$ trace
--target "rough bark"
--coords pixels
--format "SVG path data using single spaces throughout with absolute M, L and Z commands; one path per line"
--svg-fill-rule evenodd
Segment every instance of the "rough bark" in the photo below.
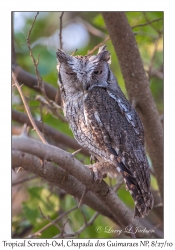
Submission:
M 41 93 L 40 89 L 38 87 L 38 82 L 37 78 L 33 75 L 24 70 L 19 66 L 13 65 L 13 71 L 19 83 L 23 84 L 27 86 L 32 89 L 33 89 L 38 92 Z M 57 92 L 57 89 L 50 84 L 45 82 L 43 82 L 44 86 L 45 92 L 48 98 L 54 101 L 55 101 L 56 96 Z M 59 106 L 61 102 L 60 95 L 58 95 L 57 98 L 57 104 L 59 104 Z
M 163 130 L 162 125 L 160 121 L 158 112 L 150 90 L 149 83 L 148 79 L 144 70 L 143 65 L 136 41 L 135 40 L 134 35 L 128 22 L 124 12 L 103 12 L 102 14 L 105 21 L 106 25 L 108 31 L 120 64 L 121 69 L 130 101 L 136 104 L 136 109 L 138 112 L 144 126 L 145 136 L 146 143 L 148 152 L 152 162 L 157 180 L 160 192 L 163 198 Z
M 57 130 L 56 130 L 49 126 L 45 124 L 43 124 L 35 119 L 34 120 L 39 130 L 42 132 L 43 128 L 44 128 L 45 137 L 46 135 L 59 145 L 60 144 L 72 149 L 77 150 L 81 148 L 81 147 L 76 141 L 76 140 L 64 134 Z M 12 118 L 13 120 L 23 124 L 27 124 L 27 125 L 32 127 L 31 123 L 27 115 L 21 112 L 14 110 L 12 110 Z M 82 148 L 81 153 L 85 154 L 85 155 L 89 156 L 89 154 L 86 149 Z
M 33 172 L 34 173 L 38 176 L 60 188 L 65 190 L 67 193 L 72 195 L 80 200 L 83 194 L 85 187 L 83 184 L 60 168 L 61 167 L 56 166 L 50 162 L 45 162 L 43 168 L 43 165 L 40 159 L 35 156 L 15 150 L 13 150 L 12 153 L 12 161 L 13 165 L 12 167 L 20 166 L 27 171 Z M 87 191 L 83 198 L 83 204 L 85 204 L 89 206 L 96 211 L 105 216 L 106 216 L 112 220 L 116 223 L 118 223 L 113 217 L 106 207 L 100 201 L 92 192 L 88 191 Z
M 34 140 L 24 136 L 12 136 L 12 150 L 16 150 L 36 156 L 43 160 L 55 162 L 57 164 L 71 175 L 74 177 L 84 185 L 85 185 L 87 189 L 97 196 L 100 201 L 108 208 L 108 210 L 113 216 L 120 224 L 121 226 L 125 227 L 130 224 L 134 227 L 138 226 L 143 229 L 143 227 L 138 219 L 133 220 L 134 215 L 122 202 L 111 188 L 103 181 L 97 184 L 93 182 L 93 174 L 91 170 L 87 168 L 83 165 L 69 153 L 51 145 L 41 143 L 41 142 Z M 137 237 L 145 237 L 144 233 L 138 233 Z M 150 235 L 146 235 L 146 237 L 150 237 Z

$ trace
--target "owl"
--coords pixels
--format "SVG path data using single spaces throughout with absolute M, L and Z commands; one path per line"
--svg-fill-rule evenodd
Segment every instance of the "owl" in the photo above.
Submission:
M 80 145 L 84 147 L 90 152 L 92 161 L 90 167 L 93 171 L 95 180 L 100 182 L 107 174 L 114 179 L 119 172 L 123 177 L 127 189 L 133 198 L 135 205 L 135 216 L 143 217 L 149 213 L 153 206 L 153 197 L 150 188 L 150 171 L 144 147 L 144 136 L 143 127 L 139 117 L 135 110 L 130 104 L 122 92 L 114 75 L 110 69 L 110 54 L 105 46 L 101 46 L 97 55 L 87 56 L 73 56 L 66 54 L 62 49 L 57 51 L 59 83 L 61 94 L 62 105 L 64 114 L 68 121 L 75 138 Z

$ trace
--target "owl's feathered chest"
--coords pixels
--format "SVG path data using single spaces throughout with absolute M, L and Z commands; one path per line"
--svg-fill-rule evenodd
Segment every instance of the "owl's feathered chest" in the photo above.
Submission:
M 68 98 L 63 98 L 63 103 L 64 113 L 70 125 L 72 131 L 75 137 L 79 144 L 88 149 L 91 153 L 96 154 L 109 161 L 110 161 L 109 155 L 106 151 L 106 148 L 112 146 L 118 154 L 118 151 L 125 152 L 133 155 L 133 159 L 142 160 L 143 156 L 143 152 L 141 142 L 139 138 L 136 134 L 133 128 L 132 124 L 130 124 L 122 113 L 119 106 L 114 99 L 110 97 L 107 91 L 103 88 L 96 87 L 84 94 L 80 92 L 73 96 Z
M 72 120 L 74 124 L 77 120 L 77 122 L 81 120 L 84 121 L 83 116 L 83 93 L 77 93 L 77 94 L 73 96 L 69 96 L 69 95 L 65 97 L 62 96 L 62 102 L 63 110 L 64 114 L 68 121 L 71 126 Z
M 68 100 L 63 101 L 64 113 L 69 123 L 71 129 L 76 139 L 79 143 L 81 145 L 88 148 L 88 144 L 91 139 L 91 141 L 93 140 L 91 131 L 87 125 L 87 118 L 86 113 L 84 109 L 84 97 L 83 93 L 74 96 Z
M 89 99 L 89 94 L 91 97 L 91 93 L 85 93 L 87 94 L 80 93 L 76 95 L 69 98 L 62 98 L 62 102 L 64 113 L 68 121 L 75 138 L 81 146 L 82 146 L 88 149 L 91 153 L 92 154 L 97 155 L 108 161 L 111 159 L 107 159 L 106 154 L 104 147 L 103 139 L 101 133 L 100 127 L 91 120 L 91 112 L 93 112 L 91 108 L 88 111 L 87 102 Z M 98 136 L 97 137 L 97 133 L 99 132 Z

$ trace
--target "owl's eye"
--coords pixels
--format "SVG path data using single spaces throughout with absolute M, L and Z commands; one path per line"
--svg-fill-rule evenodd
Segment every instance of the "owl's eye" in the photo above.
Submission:
M 97 75 L 99 75 L 103 72 L 101 71 L 94 71 L 93 73 Z
M 75 73 L 74 72 L 68 73 L 70 72 L 66 72 L 66 74 L 71 75 L 75 75 Z

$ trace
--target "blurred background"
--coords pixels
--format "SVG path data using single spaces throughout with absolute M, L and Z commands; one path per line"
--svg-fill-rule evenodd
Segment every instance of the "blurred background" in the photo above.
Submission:
M 123 92 L 127 97 L 127 94 L 117 58 L 112 44 L 108 37 L 103 18 L 99 12 L 40 12 L 38 16 L 30 36 L 30 44 L 35 58 L 39 57 L 39 62 L 38 67 L 42 80 L 57 88 L 57 81 L 58 77 L 56 67 L 57 63 L 56 58 L 56 52 L 60 45 L 60 26 L 62 30 L 62 47 L 67 53 L 77 55 L 85 55 L 101 42 L 106 41 L 107 48 L 111 54 L 111 68 L 116 77 Z M 12 172 L 12 238 L 22 238 L 36 232 L 49 223 L 47 219 L 42 216 L 42 213 L 51 219 L 55 219 L 60 214 L 76 206 L 78 201 L 64 191 L 53 186 L 31 173 L 21 170 L 17 173 Z M 145 70 L 149 79 L 150 87 L 163 124 L 163 12 L 125 12 L 136 39 Z M 35 75 L 35 71 L 26 42 L 26 38 L 33 22 L 36 12 L 12 12 L 12 45 L 14 45 L 15 55 L 12 53 L 12 62 L 18 65 L 25 71 Z M 40 103 L 36 98 L 37 94 L 35 90 L 23 85 L 22 89 L 34 118 L 42 121 L 57 130 L 73 138 L 73 136 L 68 124 L 60 120 L 43 107 L 41 113 L 41 107 Z M 63 217 L 59 222 L 60 228 L 68 218 L 68 221 L 65 226 L 66 231 L 71 233 L 79 229 L 83 224 L 86 217 L 87 222 L 93 215 L 94 211 L 85 205 L 80 208 L 68 213 L 67 218 Z M 102 215 L 98 215 L 91 226 L 85 228 L 77 237 L 84 238 L 112 238 L 117 236 L 115 234 L 97 233 L 94 228 L 100 224 L 103 228 L 108 225 L 116 229 L 117 225 Z M 133 210 L 134 204 L 129 192 L 125 190 L 125 186 L 121 183 L 120 188 L 117 190 L 117 194 L 126 205 Z M 12 91 L 12 109 L 21 112 L 25 112 L 22 102 L 17 90 L 13 86 Z M 52 225 L 42 232 L 39 238 L 51 238 L 60 233 L 59 227 Z M 17 135 L 21 133 L 23 124 L 13 118 L 12 125 L 12 134 Z M 160 230 L 163 226 L 161 222 L 152 211 L 149 216 L 150 221 L 155 225 L 159 225 Z M 90 164 L 89 157 L 79 153 L 76 157 L 84 164 Z M 156 180 L 151 174 L 151 183 L 155 193 L 158 190 Z M 106 177 L 105 181 L 110 185 L 115 185 L 116 181 Z M 63 145 L 58 145 L 65 150 L 73 152 L 74 150 Z M 30 137 L 38 138 L 34 131 L 30 131 Z M 151 166 L 151 162 L 149 158 L 148 159 Z

